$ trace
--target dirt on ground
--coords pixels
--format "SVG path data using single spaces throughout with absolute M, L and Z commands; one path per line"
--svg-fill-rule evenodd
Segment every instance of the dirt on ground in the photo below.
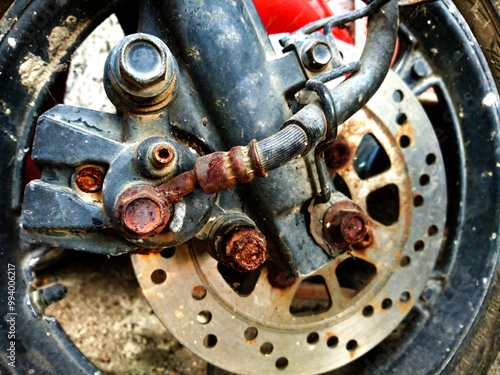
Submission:
M 168 374 L 172 375 L 183 374 L 206 374 L 206 362 L 181 345 L 165 328 L 156 316 L 143 295 L 134 275 L 129 256 L 124 256 L 109 258 L 97 255 L 77 253 L 68 251 L 64 258 L 48 269 L 38 273 L 38 285 L 47 285 L 60 282 L 69 288 L 66 298 L 46 309 L 46 314 L 55 316 L 69 336 L 80 350 L 98 367 L 108 374 Z

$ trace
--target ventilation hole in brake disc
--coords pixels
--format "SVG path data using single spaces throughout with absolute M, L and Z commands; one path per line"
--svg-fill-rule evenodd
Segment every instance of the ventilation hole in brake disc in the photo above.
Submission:
M 416 195 L 413 200 L 413 203 L 414 207 L 419 207 L 423 206 L 424 202 L 424 198 L 422 196 L 418 195 Z
M 369 194 L 366 199 L 367 210 L 369 215 L 375 220 L 386 226 L 389 226 L 397 222 L 399 217 L 399 191 L 397 185 L 391 184 L 374 191 Z
M 260 351 L 262 355 L 270 355 L 272 352 L 274 348 L 273 344 L 269 342 L 266 342 L 260 346 Z
M 347 297 L 352 297 L 368 285 L 369 282 L 373 279 L 376 274 L 376 268 L 373 264 L 358 258 L 346 258 L 336 269 L 336 275 L 343 294 Z
M 194 287 L 191 294 L 193 299 L 197 300 L 201 300 L 206 297 L 207 292 L 206 288 L 203 286 L 199 285 Z
M 327 288 L 325 280 L 322 276 L 313 276 L 303 280 L 296 291 L 289 309 L 290 313 L 295 316 L 310 316 L 319 314 L 329 310 L 332 303 L 330 295 Z
M 400 265 L 401 267 L 405 267 L 409 266 L 411 261 L 410 257 L 406 256 L 404 256 L 400 261 Z
M 435 163 L 436 159 L 436 155 L 431 153 L 426 156 L 426 164 L 431 165 Z
M 165 249 L 160 252 L 161 257 L 166 258 L 172 258 L 175 254 L 175 247 L 170 247 Z
M 337 336 L 332 336 L 327 339 L 327 346 L 330 348 L 334 348 L 338 346 L 339 340 Z
M 216 346 L 218 341 L 217 336 L 213 335 L 214 334 L 210 334 L 206 336 L 205 336 L 203 340 L 203 345 L 207 348 L 212 348 Z
M 382 173 L 390 168 L 391 164 L 388 156 L 384 149 L 376 138 L 376 137 L 371 134 L 365 134 L 362 139 L 355 154 L 353 164 L 355 170 L 359 177 L 363 180 Z
M 370 317 L 372 316 L 374 312 L 374 308 L 371 306 L 369 305 L 364 307 L 362 313 L 364 317 Z
M 430 177 L 428 175 L 424 174 L 425 175 L 420 176 L 419 182 L 421 186 L 425 186 L 429 184 L 430 180 Z
M 408 119 L 406 115 L 407 114 L 402 113 L 398 113 L 396 116 L 396 123 L 401 126 L 406 124 L 406 123 Z
M 428 236 L 430 237 L 436 235 L 438 232 L 438 227 L 435 225 L 431 225 L 430 227 L 429 225 L 428 232 Z
M 243 273 L 238 272 L 227 267 L 220 263 L 218 263 L 217 268 L 219 272 L 227 284 L 239 295 L 243 297 L 247 297 L 252 293 L 255 288 L 257 282 L 260 275 L 260 269 L 251 272 Z
M 337 191 L 345 195 L 347 198 L 352 199 L 352 197 L 349 189 L 344 179 L 337 173 L 333 179 L 333 183 Z
M 284 357 L 281 357 L 276 360 L 275 365 L 278 370 L 284 370 L 288 365 L 288 359 Z
M 392 306 L 392 300 L 388 298 L 387 298 L 382 301 L 381 306 L 383 310 L 387 310 L 391 308 Z
M 402 148 L 406 148 L 411 144 L 411 140 L 408 136 L 404 135 L 400 137 L 399 142 L 399 143 Z
M 357 349 L 358 345 L 357 341 L 355 340 L 349 340 L 346 345 L 346 349 L 351 352 L 355 351 Z
M 414 250 L 417 251 L 422 251 L 424 249 L 425 245 L 424 241 L 418 240 L 414 243 Z
M 161 284 L 166 281 L 167 275 L 165 271 L 161 269 L 156 269 L 151 275 L 151 279 L 153 283 L 157 284 Z
M 400 299 L 399 297 L 400 302 L 404 303 L 408 302 L 411 298 L 411 296 L 409 292 L 406 291 L 404 292 L 400 295 Z
M 207 324 L 211 321 L 212 317 L 212 315 L 210 311 L 204 310 L 199 313 L 197 317 L 197 321 L 201 324 Z
M 312 332 L 308 334 L 307 339 L 307 343 L 311 345 L 317 344 L 319 340 L 319 334 L 316 332 Z
M 252 341 L 256 339 L 258 335 L 258 329 L 254 327 L 249 327 L 245 330 L 244 335 L 245 340 L 250 341 Z

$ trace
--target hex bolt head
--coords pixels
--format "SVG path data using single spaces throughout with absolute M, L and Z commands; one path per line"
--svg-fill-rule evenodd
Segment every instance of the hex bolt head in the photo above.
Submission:
M 360 207 L 353 202 L 347 200 L 334 203 L 330 207 L 325 213 L 323 221 L 323 229 L 326 239 L 331 243 L 340 247 L 345 247 L 362 242 L 365 238 L 367 233 L 367 219 Z
M 104 177 L 104 173 L 101 169 L 92 166 L 88 166 L 83 168 L 78 171 L 75 177 L 75 184 L 78 189 L 86 193 L 97 193 L 102 191 Z
M 325 152 L 325 161 L 328 167 L 334 169 L 340 168 L 346 164 L 349 160 L 351 156 L 351 150 L 348 143 L 344 138 L 339 136 L 329 147 Z
M 302 57 L 303 62 L 307 69 L 314 71 L 318 71 L 324 69 L 332 59 L 332 53 L 327 43 L 319 41 L 316 41 L 311 44 L 305 48 L 303 52 Z
M 233 268 L 239 272 L 249 272 L 257 269 L 267 260 L 267 246 L 265 238 L 260 232 L 252 228 L 246 227 L 244 228 L 237 228 L 226 235 L 225 242 L 225 253 L 228 264 Z
M 142 37 L 137 37 L 129 40 L 121 46 L 119 54 L 120 73 L 127 82 L 133 85 L 141 88 L 145 88 L 159 82 L 164 79 L 167 73 L 167 61 L 166 54 L 161 45 L 156 44 L 153 38 L 146 39 Z
M 175 96 L 178 68 L 176 61 L 167 46 L 160 38 L 144 33 L 138 33 L 127 36 L 114 47 L 107 58 L 104 71 L 105 90 L 112 103 L 119 108 L 124 107 L 135 113 L 146 113 L 156 111 L 165 107 Z
M 153 186 L 135 186 L 125 191 L 118 199 L 115 205 L 115 218 L 119 226 L 127 235 L 137 238 L 146 238 L 154 236 L 161 232 L 167 224 L 171 215 L 172 208 L 168 203 L 163 201 L 155 192 Z

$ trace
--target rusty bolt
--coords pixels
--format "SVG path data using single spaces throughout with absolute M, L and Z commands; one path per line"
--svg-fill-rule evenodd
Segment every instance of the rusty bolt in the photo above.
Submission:
M 356 250 L 364 250 L 368 248 L 373 242 L 373 235 L 369 229 L 366 233 L 365 237 L 359 242 L 352 245 L 352 249 L 353 248 Z
M 296 280 L 296 278 L 285 275 L 287 274 L 272 262 L 269 266 L 267 277 L 270 284 L 275 288 L 284 289 L 291 286 Z
M 137 186 L 129 189 L 120 196 L 115 205 L 115 217 L 118 224 L 123 231 L 132 237 L 143 238 L 151 237 L 161 232 L 169 221 L 172 209 L 168 202 L 163 201 L 154 190 L 152 186 Z
M 154 147 L 152 151 L 150 159 L 152 163 L 156 166 L 160 168 L 165 166 L 171 162 L 174 156 L 174 152 L 171 147 L 167 145 L 162 144 Z
M 265 238 L 260 232 L 252 228 L 245 227 L 243 228 L 238 228 L 232 231 L 226 236 L 225 245 L 225 251 L 226 259 L 230 266 L 240 272 L 245 272 L 252 271 L 259 268 L 265 261 L 267 257 L 267 246 Z
M 360 207 L 353 202 L 348 200 L 337 202 L 331 205 L 324 215 L 323 224 L 324 235 L 329 242 L 340 247 L 344 247 L 361 242 L 365 238 L 367 231 L 367 220 Z
M 103 182 L 104 178 L 104 174 L 100 168 L 94 167 L 84 167 L 76 174 L 75 181 L 76 186 L 82 191 L 86 193 L 97 193 L 102 191 Z
M 325 160 L 328 167 L 334 169 L 339 168 L 343 166 L 347 163 L 351 156 L 351 151 L 349 145 L 346 140 L 342 137 L 338 137 L 332 144 L 325 152 Z
M 321 70 L 326 67 L 332 58 L 332 53 L 327 43 L 319 41 L 317 41 L 306 47 L 302 55 L 302 59 L 304 64 L 306 68 L 312 71 L 317 71 Z

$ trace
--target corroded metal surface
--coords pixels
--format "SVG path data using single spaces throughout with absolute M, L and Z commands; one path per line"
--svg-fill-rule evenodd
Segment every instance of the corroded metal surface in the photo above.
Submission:
M 226 248 L 226 258 L 229 264 L 235 269 L 241 272 L 253 271 L 259 268 L 267 259 L 267 250 L 265 237 L 258 231 L 252 228 L 238 228 L 227 235 L 225 246 Z
M 347 200 L 337 202 L 331 205 L 326 212 L 323 219 L 324 233 L 327 240 L 331 243 L 341 247 L 346 247 L 361 242 L 366 236 L 368 228 L 368 223 L 367 219 L 359 206 L 352 202 Z
M 270 263 L 266 263 L 259 272 L 255 287 L 248 295 L 240 295 L 218 270 L 217 263 L 199 241 L 178 246 L 175 255 L 167 259 L 155 254 L 134 254 L 132 259 L 139 282 L 157 315 L 172 333 L 188 348 L 218 366 L 237 373 L 255 374 L 279 372 L 279 359 L 287 358 L 287 373 L 308 374 L 326 371 L 339 367 L 363 355 L 390 334 L 406 316 L 422 291 L 435 263 L 442 241 L 445 224 L 446 192 L 443 163 L 437 140 L 425 113 L 412 93 L 394 74 L 390 73 L 383 86 L 366 107 L 339 129 L 352 152 L 348 161 L 341 167 L 330 170 L 333 178 L 337 173 L 345 181 L 354 202 L 369 216 L 370 226 L 363 240 L 309 276 L 323 279 L 329 301 L 326 309 L 307 315 L 294 314 L 291 308 L 295 296 L 302 298 L 309 296 L 317 299 L 320 284 L 308 289 L 302 287 L 305 278 L 287 279 Z M 356 172 L 354 165 L 357 148 L 366 134 L 373 135 L 385 151 L 391 165 L 384 171 L 363 179 Z M 397 193 L 398 209 L 396 222 L 385 225 L 372 217 L 367 198 L 376 190 L 389 186 Z M 373 270 L 371 276 L 361 286 L 350 285 L 342 276 L 342 272 L 358 275 L 360 266 Z M 152 283 L 151 276 L 156 269 L 163 269 L 169 275 L 162 284 Z M 191 295 L 193 287 L 204 286 L 207 294 L 201 299 Z M 424 187 L 419 184 L 421 174 L 429 176 L 431 182 Z M 396 119 L 399 113 L 405 113 L 408 120 L 400 126 Z M 247 329 L 255 329 L 257 333 L 250 341 L 244 336 Z M 394 90 L 399 90 L 403 96 L 402 101 L 392 101 Z M 424 204 L 414 207 L 413 199 L 415 195 L 422 196 Z M 432 165 L 426 165 L 425 156 L 433 153 L 436 160 Z M 425 250 L 413 248 L 417 241 L 425 242 Z M 405 136 L 411 141 L 404 147 L 400 141 Z M 428 232 L 430 226 L 438 228 L 437 232 Z M 362 314 L 366 307 L 371 314 Z M 204 318 L 210 313 L 210 321 Z
M 76 175 L 75 179 L 75 183 L 78 188 L 82 191 L 88 193 L 97 193 L 102 191 L 102 187 L 104 178 L 104 174 L 102 170 L 98 167 L 88 166 L 80 169 Z

